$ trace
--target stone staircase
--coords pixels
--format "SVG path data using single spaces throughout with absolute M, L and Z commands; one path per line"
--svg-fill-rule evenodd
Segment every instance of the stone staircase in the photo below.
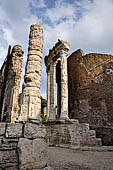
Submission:
M 87 147 L 91 147 L 102 146 L 102 143 L 100 138 L 96 138 L 96 134 L 95 130 L 90 130 L 89 128 L 89 124 L 85 123 L 78 123 L 80 122 L 76 119 L 69 119 L 71 120 L 61 121 L 63 120 L 57 121 L 46 122 L 47 135 L 46 139 L 49 146 L 58 146 L 62 147 L 73 148 L 78 149 L 85 146 Z

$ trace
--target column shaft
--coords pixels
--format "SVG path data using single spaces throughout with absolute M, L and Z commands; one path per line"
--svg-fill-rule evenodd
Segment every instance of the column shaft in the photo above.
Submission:
M 50 70 L 48 70 L 47 73 L 47 118 L 49 118 L 50 110 Z
M 56 114 L 56 64 L 52 62 L 50 65 L 50 111 L 49 120 L 55 120 Z
M 68 81 L 67 66 L 67 53 L 65 51 L 61 51 L 60 55 L 61 59 L 61 114 L 60 119 L 67 119 L 68 117 Z

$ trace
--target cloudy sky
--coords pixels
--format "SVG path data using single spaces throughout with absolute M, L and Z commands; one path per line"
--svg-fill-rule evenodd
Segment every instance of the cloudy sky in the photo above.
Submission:
M 43 57 L 48 54 L 49 48 L 53 47 L 54 43 L 56 43 L 58 39 L 62 39 L 68 41 L 71 45 L 70 49 L 69 54 L 78 49 L 83 49 L 84 53 L 94 52 L 103 53 L 109 53 L 113 54 L 113 0 L 0 0 L 0 66 L 1 66 L 7 54 L 7 49 L 9 44 L 13 46 L 13 45 L 18 44 L 23 46 L 25 51 L 24 55 L 23 70 L 22 76 L 24 75 L 24 71 L 27 53 L 28 45 L 28 41 L 29 29 L 31 24 L 40 23 L 44 30 L 44 42 Z M 43 61 L 42 81 L 42 85 L 41 92 L 43 97 L 45 97 L 46 91 L 46 76 L 45 67 Z

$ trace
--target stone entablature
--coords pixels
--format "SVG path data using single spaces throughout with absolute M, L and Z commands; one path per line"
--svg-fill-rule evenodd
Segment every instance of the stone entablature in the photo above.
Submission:
M 47 114 L 48 120 L 55 120 L 56 118 L 56 114 L 58 119 L 68 119 L 68 84 L 67 65 L 67 59 L 69 48 L 70 45 L 65 41 L 61 40 L 58 40 L 58 41 L 53 48 L 49 50 L 49 55 L 47 56 L 45 56 L 45 64 L 47 68 Z M 57 114 L 56 111 L 56 81 L 57 83 Z M 60 72 L 59 76 L 58 73 L 58 72 Z

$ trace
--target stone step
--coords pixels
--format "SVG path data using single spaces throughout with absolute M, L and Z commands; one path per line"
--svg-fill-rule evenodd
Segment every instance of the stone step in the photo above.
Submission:
M 50 124 L 49 122 L 48 126 L 46 123 L 47 129 L 47 136 L 49 139 L 49 144 L 51 145 L 53 144 L 55 146 L 63 146 L 65 145 L 67 147 L 77 147 L 90 146 L 94 147 L 95 146 L 101 146 L 102 144 L 101 140 L 100 138 L 96 138 L 96 131 L 94 130 L 90 130 L 89 125 L 88 123 L 78 123 L 80 122 L 76 119 L 72 120 L 72 119 L 68 121 L 65 122 L 67 123 L 61 122 L 54 124 Z
M 80 123 L 81 130 L 84 131 L 89 131 L 89 124 L 87 123 Z

